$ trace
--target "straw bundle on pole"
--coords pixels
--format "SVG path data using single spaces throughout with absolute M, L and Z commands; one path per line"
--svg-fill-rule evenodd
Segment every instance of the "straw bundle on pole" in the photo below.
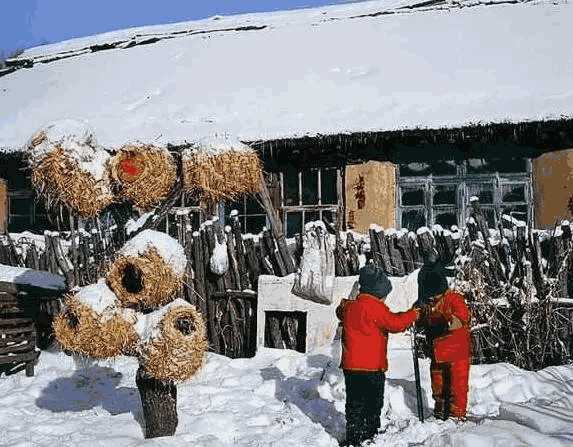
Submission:
M 177 177 L 177 169 L 172 156 L 167 149 L 149 145 L 125 145 L 110 160 L 110 171 L 114 187 L 118 195 L 129 200 L 138 208 L 144 211 L 150 210 L 167 197 L 175 184 Z
M 37 192 L 45 198 L 49 204 L 61 204 L 66 206 L 81 217 L 94 217 L 114 201 L 108 178 L 106 165 L 110 155 L 102 148 L 98 146 L 91 129 L 81 122 L 66 120 L 47 127 L 39 131 L 33 136 L 28 144 L 28 160 L 32 173 L 31 177 L 32 183 Z
M 68 296 L 65 301 L 65 311 L 55 318 L 53 325 L 56 338 L 64 349 L 96 359 L 115 357 L 122 354 L 130 354 L 134 349 L 139 337 L 134 327 L 135 313 L 120 309 L 115 296 L 102 282 L 82 288 L 77 294 Z
M 119 252 L 107 275 L 107 279 L 111 288 L 117 296 L 122 305 L 143 310 L 153 310 L 172 301 L 182 284 L 186 269 L 187 259 L 183 247 L 174 239 L 163 233 L 151 230 L 145 230 L 129 241 L 125 245 Z
M 197 143 L 183 152 L 183 181 L 185 190 L 210 203 L 216 202 L 220 200 L 234 200 L 242 194 L 259 192 L 260 188 L 261 163 L 258 154 L 252 149 L 241 142 L 228 139 L 218 139 Z
M 150 326 L 147 330 L 148 338 L 142 340 L 139 350 L 140 363 L 146 373 L 158 380 L 171 381 L 184 381 L 189 379 L 203 366 L 204 354 L 208 347 L 205 324 L 202 316 L 193 306 L 181 299 L 177 300 L 162 309 L 148 316 Z

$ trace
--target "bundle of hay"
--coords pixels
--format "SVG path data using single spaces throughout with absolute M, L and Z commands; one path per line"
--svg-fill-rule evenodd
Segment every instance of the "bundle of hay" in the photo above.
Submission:
M 204 354 L 208 347 L 205 324 L 201 315 L 192 305 L 181 299 L 177 299 L 160 310 L 147 315 L 144 323 L 137 326 L 141 341 L 138 350 L 141 365 L 146 373 L 158 380 L 171 381 L 182 381 L 190 379 L 203 366 Z
M 110 156 L 102 147 L 98 145 L 92 130 L 83 122 L 68 120 L 63 120 L 48 126 L 40 130 L 32 137 L 27 146 L 29 165 L 32 171 L 32 183 L 37 192 L 46 198 L 48 204 L 61 204 L 67 206 L 76 214 L 82 217 L 92 217 L 97 215 L 106 207 L 114 201 L 107 173 L 107 162 Z
M 122 305 L 143 310 L 153 310 L 172 301 L 175 294 L 181 287 L 185 272 L 187 261 L 184 249 L 175 239 L 163 233 L 151 230 L 145 230 L 126 243 L 118 253 L 116 258 L 111 266 L 107 276 L 108 283 Z
M 234 200 L 241 194 L 258 192 L 260 189 L 261 163 L 257 153 L 248 146 L 238 141 L 230 139 L 212 139 L 197 143 L 184 151 L 182 155 L 183 163 L 183 177 L 184 187 L 187 192 L 197 195 L 201 199 L 212 203 L 221 200 Z
M 113 185 L 118 195 L 129 200 L 138 208 L 144 211 L 149 211 L 167 197 L 176 182 L 177 174 L 177 169 L 172 156 L 167 149 L 149 145 L 125 145 L 111 159 L 109 164 Z
M 134 311 L 122 309 L 118 306 L 117 298 L 106 285 L 104 280 L 96 284 L 83 287 L 75 294 L 68 296 L 65 301 L 65 311 L 55 318 L 53 325 L 56 338 L 64 349 L 96 359 L 103 359 L 133 352 L 139 338 L 134 326 L 137 319 Z

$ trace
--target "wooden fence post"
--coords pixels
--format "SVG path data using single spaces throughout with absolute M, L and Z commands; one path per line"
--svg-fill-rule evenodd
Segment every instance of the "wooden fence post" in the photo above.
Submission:
M 7 233 L 8 229 L 8 192 L 6 180 L 0 179 L 0 234 Z

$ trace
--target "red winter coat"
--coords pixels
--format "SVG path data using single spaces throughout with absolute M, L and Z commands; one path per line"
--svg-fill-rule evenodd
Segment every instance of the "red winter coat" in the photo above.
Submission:
M 343 324 L 342 359 L 341 368 L 348 370 L 369 371 L 386 371 L 388 366 L 387 359 L 387 349 L 388 333 L 395 333 L 403 331 L 415 322 L 418 314 L 414 310 L 398 313 L 392 313 L 384 302 L 369 294 L 360 293 L 355 301 L 343 300 L 335 312 Z
M 470 315 L 469 310 L 462 295 L 456 292 L 448 290 L 444 295 L 433 307 L 433 311 L 429 317 L 430 323 L 446 322 L 450 328 L 448 332 L 443 336 L 434 338 L 433 347 L 434 360 L 437 362 L 451 362 L 470 359 L 470 338 L 469 323 Z

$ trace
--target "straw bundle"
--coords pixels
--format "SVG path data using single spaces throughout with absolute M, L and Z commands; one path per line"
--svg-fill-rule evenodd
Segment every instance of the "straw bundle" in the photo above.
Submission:
M 147 212 L 167 197 L 176 182 L 177 170 L 172 155 L 165 149 L 150 145 L 126 145 L 120 149 L 116 155 L 110 159 L 110 171 L 113 183 L 118 195 L 129 200 L 138 208 Z
M 66 310 L 54 319 L 53 326 L 56 338 L 65 349 L 96 359 L 101 359 L 113 357 L 123 354 L 130 354 L 139 338 L 131 322 L 127 321 L 122 313 L 117 310 L 109 310 L 99 313 L 81 301 L 75 296 L 67 296 L 65 303 Z
M 98 214 L 114 200 L 109 183 L 106 166 L 109 154 L 98 145 L 90 129 L 83 123 L 68 120 L 51 125 L 39 131 L 33 136 L 28 144 L 28 159 L 32 172 L 31 181 L 37 192 L 45 197 L 48 203 L 62 204 L 68 207 L 75 213 L 82 217 L 92 217 Z
M 190 379 L 203 366 L 204 354 L 208 347 L 205 324 L 201 314 L 191 305 L 180 299 L 170 305 L 167 311 L 157 311 L 160 318 L 149 339 L 143 342 L 139 350 L 140 362 L 146 373 L 159 380 L 165 380 L 182 381 Z
M 153 309 L 169 303 L 182 285 L 183 277 L 177 274 L 169 264 L 160 256 L 155 248 L 150 248 L 145 254 L 137 256 L 119 256 L 113 263 L 106 277 L 111 288 L 116 294 L 122 305 L 142 309 Z
M 187 192 L 197 195 L 201 199 L 212 203 L 221 200 L 235 200 L 240 194 L 253 193 L 260 191 L 261 163 L 257 153 L 243 143 L 225 140 L 197 144 L 183 152 L 183 177 L 184 187 Z

